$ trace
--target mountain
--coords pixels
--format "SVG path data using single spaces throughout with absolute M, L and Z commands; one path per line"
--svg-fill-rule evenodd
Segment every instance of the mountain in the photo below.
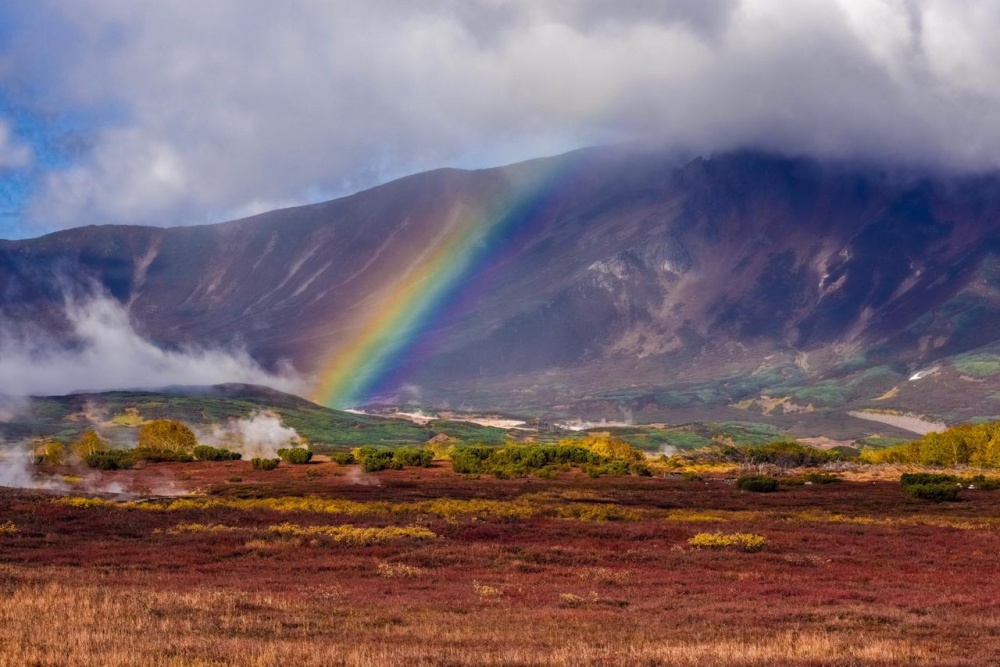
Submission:
M 63 305 L 66 292 L 98 285 L 126 308 L 140 331 L 161 346 L 241 343 L 265 366 L 287 359 L 303 372 L 325 374 L 335 353 L 357 348 L 359 357 L 383 357 L 361 398 L 368 401 L 413 401 L 458 407 L 649 418 L 708 409 L 792 415 L 811 409 L 860 407 L 920 411 L 948 418 L 991 416 L 995 376 L 1000 365 L 1000 177 L 954 177 L 902 172 L 744 151 L 688 160 L 632 146 L 592 149 L 500 168 L 471 171 L 445 169 L 414 175 L 349 197 L 215 225 L 168 228 L 121 226 L 81 227 L 30 240 L 0 242 L 0 316 L 69 337 Z M 962 398 L 945 410 L 935 410 L 934 386 Z M 910 381 L 912 374 L 938 366 L 936 373 Z

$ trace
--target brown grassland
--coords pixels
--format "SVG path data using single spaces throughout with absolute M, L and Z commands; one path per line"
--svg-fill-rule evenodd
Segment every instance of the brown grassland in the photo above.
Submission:
M 323 463 L 253 472 L 249 462 L 152 464 L 141 470 L 102 472 L 104 480 L 155 488 L 170 480 L 202 492 L 188 499 L 123 502 L 2 489 L 0 502 L 0 667 L 32 665 L 102 666 L 473 665 L 1000 665 L 1000 492 L 963 491 L 963 502 L 935 504 L 907 498 L 897 482 L 872 479 L 786 487 L 772 494 L 745 493 L 724 478 L 599 477 L 567 472 L 552 480 L 469 478 L 454 474 L 447 465 L 361 475 L 356 467 Z

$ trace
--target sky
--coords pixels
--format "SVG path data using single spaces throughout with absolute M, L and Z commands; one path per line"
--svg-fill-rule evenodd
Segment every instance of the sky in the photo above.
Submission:
M 497 165 L 603 143 L 652 140 L 689 153 L 757 148 L 822 158 L 867 160 L 966 172 L 996 169 L 1000 155 L 1000 1 L 964 0 L 363 0 L 4 0 L 0 5 L 0 238 L 22 238 L 86 224 L 202 224 L 340 196 L 402 175 L 442 166 L 473 168 Z

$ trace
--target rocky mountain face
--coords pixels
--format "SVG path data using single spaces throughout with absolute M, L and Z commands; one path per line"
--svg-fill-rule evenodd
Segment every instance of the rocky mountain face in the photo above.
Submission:
M 843 401 L 874 399 L 923 367 L 964 354 L 988 354 L 1000 337 L 1000 178 L 938 178 L 744 152 L 682 161 L 634 148 L 598 148 L 496 169 L 475 171 L 441 170 L 415 175 L 346 198 L 216 225 L 165 229 L 122 226 L 83 227 L 29 240 L 0 242 L 0 314 L 6 320 L 57 332 L 69 332 L 62 306 L 67 293 L 104 290 L 126 308 L 142 334 L 161 345 L 241 343 L 264 365 L 287 359 L 304 372 L 315 372 L 333 352 L 360 334 L 371 307 L 442 239 L 442 228 L 460 214 L 485 227 L 505 216 L 517 218 L 495 236 L 482 236 L 491 244 L 462 275 L 447 304 L 413 336 L 433 343 L 414 345 L 397 361 L 396 384 L 382 387 L 381 399 L 400 399 L 399 386 L 419 387 L 424 400 L 512 407 L 592 400 L 631 403 L 633 407 L 733 403 L 765 393 L 788 393 L 799 404 L 824 405 L 822 387 L 836 387 Z M 865 387 L 856 397 L 846 387 Z

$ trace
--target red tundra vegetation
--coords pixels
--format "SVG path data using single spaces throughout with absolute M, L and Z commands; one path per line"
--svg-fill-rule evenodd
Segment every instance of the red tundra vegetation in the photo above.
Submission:
M 101 483 L 156 488 L 169 479 L 198 493 L 183 497 L 134 500 L 4 489 L 0 495 L 0 666 L 433 665 L 985 665 L 1000 656 L 1000 518 L 1000 492 L 963 489 L 961 502 L 933 503 L 907 497 L 897 480 L 790 485 L 765 494 L 740 491 L 730 478 L 598 477 L 566 472 L 553 479 L 464 477 L 442 466 L 371 474 L 327 461 L 264 472 L 238 462 L 148 465 L 144 469 L 101 472 Z

